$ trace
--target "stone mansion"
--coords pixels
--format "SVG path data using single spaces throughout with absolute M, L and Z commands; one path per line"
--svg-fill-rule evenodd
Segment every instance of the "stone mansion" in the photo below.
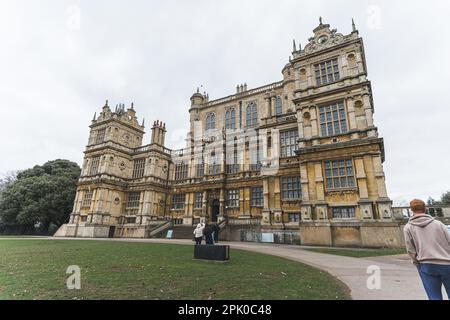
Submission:
M 158 120 L 152 124 L 150 144 L 144 144 L 144 122 L 138 121 L 134 106 L 118 105 L 112 110 L 107 102 L 99 115 L 94 117 L 90 126 L 90 134 L 70 220 L 58 230 L 56 236 L 91 237 L 157 237 L 169 230 L 190 229 L 199 222 L 218 222 L 221 228 L 221 238 L 230 240 L 287 242 L 314 245 L 393 247 L 402 245 L 401 227 L 392 217 L 391 201 L 387 194 L 383 166 L 385 158 L 383 141 L 374 122 L 374 100 L 367 70 L 363 41 L 353 22 L 351 32 L 345 36 L 320 20 L 307 44 L 298 48 L 294 40 L 292 56 L 282 70 L 282 80 L 255 89 L 247 88 L 247 84 L 238 85 L 234 94 L 214 100 L 198 90 L 191 96 L 189 111 L 190 126 L 186 147 L 181 150 L 171 150 L 165 146 L 166 125 Z

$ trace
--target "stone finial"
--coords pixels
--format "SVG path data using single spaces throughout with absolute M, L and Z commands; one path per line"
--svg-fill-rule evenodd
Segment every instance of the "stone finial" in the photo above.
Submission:
M 352 31 L 355 32 L 356 31 L 356 27 L 353 17 L 352 19 Z
M 140 126 L 144 127 L 145 123 L 145 118 L 143 118 L 142 123 L 142 125 Z
M 297 51 L 295 39 L 293 39 L 293 52 L 296 52 Z
M 319 24 L 322 25 L 323 23 L 321 15 L 319 18 Z
M 197 93 L 199 93 L 199 87 L 197 87 Z
M 134 103 L 132 101 L 131 106 L 132 111 L 134 108 Z
M 96 113 L 95 111 L 94 116 L 92 121 L 96 121 Z
M 105 106 L 103 107 L 108 107 L 108 98 L 105 103 Z

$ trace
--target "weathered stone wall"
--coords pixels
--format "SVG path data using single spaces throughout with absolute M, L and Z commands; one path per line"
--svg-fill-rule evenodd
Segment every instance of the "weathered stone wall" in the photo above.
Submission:
M 403 230 L 403 226 L 396 223 L 373 223 L 369 224 L 363 224 L 360 229 L 361 235 L 362 247 L 402 247 L 406 244 L 404 243 Z
M 334 244 L 332 240 L 330 224 L 328 223 L 318 223 L 310 222 L 308 223 L 302 223 L 299 230 L 301 243 L 303 245 L 331 246 Z
M 368 247 L 379 248 L 381 247 L 396 248 L 404 246 L 403 230 L 404 225 L 397 222 L 376 222 L 346 223 L 342 222 L 336 223 L 322 223 L 322 224 L 310 222 L 311 223 L 301 223 L 299 231 L 302 245 L 323 246 L 348 247 Z
M 360 227 L 357 225 L 338 225 L 331 227 L 331 231 L 333 246 L 340 247 L 361 247 L 362 243 L 361 240 Z

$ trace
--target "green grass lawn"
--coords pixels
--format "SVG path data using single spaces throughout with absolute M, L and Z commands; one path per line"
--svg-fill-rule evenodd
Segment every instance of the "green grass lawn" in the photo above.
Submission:
M 0 239 L 0 299 L 278 299 L 350 299 L 347 288 L 328 274 L 300 263 L 272 256 L 231 249 L 229 262 L 223 263 L 208 261 L 198 261 L 193 259 L 193 246 L 99 241 L 81 241 L 29 239 Z M 67 290 L 66 285 L 66 270 L 69 265 L 78 265 L 81 269 L 81 290 Z
M 361 258 L 368 257 L 385 256 L 392 255 L 405 254 L 407 250 L 403 248 L 397 249 L 390 249 L 386 248 L 382 249 L 351 249 L 329 248 L 305 248 L 305 250 L 321 253 L 352 257 Z

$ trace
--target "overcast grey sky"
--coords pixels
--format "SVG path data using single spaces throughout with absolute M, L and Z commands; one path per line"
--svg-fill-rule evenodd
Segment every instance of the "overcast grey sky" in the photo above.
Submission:
M 185 1 L 39 0 L 0 0 L 0 127 L 1 141 L 0 174 L 12 170 L 23 169 L 57 158 L 66 158 L 81 164 L 93 113 L 99 111 L 107 98 L 111 105 L 134 102 L 139 118 L 146 117 L 147 124 L 156 119 L 165 121 L 169 130 L 167 145 L 173 148 L 182 147 L 189 122 L 189 99 L 197 86 L 203 85 L 212 100 L 235 92 L 235 84 L 247 82 L 251 88 L 281 80 L 281 69 L 287 62 L 292 49 L 292 38 L 305 45 L 320 17 L 344 34 L 351 32 L 351 17 L 355 18 L 360 34 L 364 39 L 370 79 L 372 83 L 375 105 L 375 122 L 385 140 L 386 160 L 384 165 L 389 195 L 397 202 L 415 197 L 437 197 L 450 188 L 449 94 L 450 44 L 447 32 L 450 3 L 446 1 L 265 1 L 213 1 Z M 146 134 L 145 143 L 151 138 Z

